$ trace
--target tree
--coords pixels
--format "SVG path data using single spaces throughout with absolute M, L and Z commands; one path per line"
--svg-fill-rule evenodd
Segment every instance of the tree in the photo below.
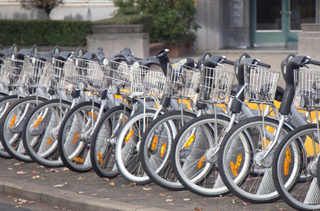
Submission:
M 35 8 L 44 9 L 44 11 L 46 12 L 48 19 L 50 14 L 50 13 L 54 7 L 58 6 L 58 5 L 63 3 L 62 0 L 20 0 L 21 2 L 22 7 L 28 9 L 33 9 Z

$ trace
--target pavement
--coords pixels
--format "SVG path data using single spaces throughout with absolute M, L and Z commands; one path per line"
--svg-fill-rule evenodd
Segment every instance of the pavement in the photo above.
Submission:
M 281 200 L 273 203 L 265 204 L 253 204 L 247 203 L 230 194 L 223 196 L 208 198 L 198 196 L 186 190 L 182 191 L 169 191 L 158 186 L 153 183 L 143 186 L 138 186 L 127 181 L 120 176 L 113 179 L 103 179 L 97 176 L 94 172 L 81 173 L 76 173 L 64 168 L 45 168 L 35 163 L 26 163 L 20 162 L 14 159 L 8 159 L 0 158 L 0 194 L 12 197 L 20 198 L 54 207 L 57 209 L 62 209 L 74 211 L 106 211 L 110 210 L 115 211 L 154 211 L 173 210 L 177 211 L 194 210 L 198 211 L 213 210 L 258 210 L 262 211 L 273 210 L 294 210 Z M 254 58 L 260 59 L 260 61 L 271 65 L 273 69 L 280 70 L 280 63 L 290 53 L 298 53 L 294 50 L 288 51 L 278 51 L 274 52 L 260 51 L 252 51 L 248 50 L 249 55 Z M 244 50 L 229 50 L 223 51 L 212 52 L 213 55 L 224 55 L 230 60 L 236 60 Z M 196 54 L 188 56 L 197 60 L 204 52 L 197 52 Z M 283 78 L 281 78 L 279 85 L 284 86 Z M 227 70 L 233 71 L 232 67 L 225 66 Z M 170 58 L 174 61 L 180 58 Z

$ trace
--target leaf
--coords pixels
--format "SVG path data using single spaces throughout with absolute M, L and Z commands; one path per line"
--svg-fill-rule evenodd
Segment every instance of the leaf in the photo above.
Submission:
M 8 170 L 12 170 L 14 169 L 9 167 Z
M 21 205 L 17 205 L 17 206 L 14 207 L 16 208 L 21 208 L 22 206 Z
M 105 188 L 101 189 L 97 191 L 100 192 L 106 190 Z
M 53 187 L 57 188 L 62 187 L 66 186 L 64 185 L 66 184 L 56 184 L 58 185 L 53 185 Z
M 40 175 L 35 175 L 37 176 L 33 176 L 32 179 L 39 179 L 40 177 Z
M 60 172 L 58 170 L 54 169 L 50 169 L 50 172 Z
M 243 204 L 246 205 L 246 206 L 251 204 L 251 203 L 243 201 Z
M 202 208 L 198 207 L 196 207 L 190 210 L 202 211 Z
M 159 195 L 163 197 L 167 196 L 167 194 L 159 193 Z
M 109 181 L 109 178 L 103 178 L 103 181 Z
M 19 162 L 21 163 L 14 163 L 14 166 L 20 166 L 24 164 L 24 162 Z
M 78 194 L 83 194 L 83 191 L 79 191 Z
M 185 198 L 182 200 L 186 201 L 190 201 L 192 199 L 188 198 Z
M 134 182 L 132 183 L 130 183 L 129 186 L 136 186 L 136 183 Z
M 276 210 L 280 211 L 284 211 L 288 209 L 286 208 L 280 208 Z
M 39 174 L 41 172 L 34 170 L 30 173 L 33 174 Z
M 129 194 L 128 197 L 136 197 L 138 195 L 136 194 Z
M 69 169 L 67 168 L 63 168 L 62 172 L 63 171 L 69 171 Z
M 26 172 L 25 172 L 21 170 L 22 171 L 19 171 L 15 174 L 20 175 L 24 175 L 28 173 Z
M 115 186 L 115 183 L 114 182 L 110 182 L 110 186 Z
M 167 199 L 164 201 L 171 202 L 175 200 L 172 199 Z
M 231 199 L 232 203 L 235 203 L 236 199 Z
M 44 168 L 44 166 L 36 166 L 36 168 Z
M 81 176 L 76 180 L 84 180 L 86 178 Z
M 89 194 L 92 196 L 97 196 L 99 194 Z
M 171 206 L 172 206 L 176 205 L 173 203 L 168 204 Z
M 153 188 L 150 188 L 144 187 L 143 190 L 151 190 Z
M 121 187 L 125 187 L 127 185 L 122 184 L 124 185 L 121 185 Z

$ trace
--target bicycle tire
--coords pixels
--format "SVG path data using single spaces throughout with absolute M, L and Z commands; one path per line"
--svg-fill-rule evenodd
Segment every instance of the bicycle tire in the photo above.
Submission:
M 0 119 L 1 119 L 3 115 L 7 110 L 11 104 L 18 100 L 18 96 L 16 95 L 11 95 L 9 96 L 4 96 L 0 98 Z M 11 155 L 7 152 L 6 152 L 4 147 L 3 146 L 1 140 L 0 142 L 0 157 L 7 158 L 11 158 Z
M 305 143 L 311 141 L 313 141 L 312 136 L 318 133 L 316 124 L 310 124 L 301 126 L 290 132 L 280 144 L 275 153 L 276 158 L 273 163 L 273 180 L 280 196 L 288 205 L 298 210 L 320 210 L 320 189 L 317 180 L 317 169 L 318 152 L 314 153 L 313 150 L 313 143 Z
M 54 99 L 52 100 L 48 100 L 40 104 L 32 110 L 26 115 L 26 121 L 24 124 L 22 131 L 22 138 L 24 147 L 27 153 L 31 158 L 34 161 L 41 165 L 48 167 L 60 167 L 64 165 L 59 155 L 58 148 L 57 133 L 61 122 L 67 111 L 70 109 L 71 103 L 67 101 L 58 99 Z
M 116 167 L 114 151 L 116 138 L 119 132 L 119 128 L 130 118 L 131 109 L 122 105 L 111 108 L 107 111 L 101 118 L 91 138 L 91 162 L 94 170 L 98 176 L 102 177 L 113 178 L 119 175 L 120 173 Z M 125 116 L 121 116 L 122 113 Z
M 146 175 L 144 171 L 140 160 L 139 159 L 139 144 L 142 137 L 141 132 L 148 127 L 148 125 L 153 119 L 155 115 L 155 110 L 147 110 L 146 113 L 142 112 L 138 113 L 134 115 L 126 122 L 121 131 L 118 137 L 115 148 L 115 157 L 117 166 L 120 173 L 125 179 L 131 182 L 134 182 L 139 185 L 144 185 L 152 182 L 150 178 Z
M 25 118 L 28 112 L 38 104 L 48 99 L 41 97 L 32 96 L 30 97 L 26 97 L 19 100 L 10 105 L 7 111 L 5 112 L 0 121 L 0 126 L 1 130 L 0 133 L 0 137 L 2 144 L 7 152 L 14 158 L 20 161 L 27 162 L 32 162 L 32 159 L 27 155 L 22 142 L 21 135 L 23 124 L 26 119 Z M 23 111 L 21 114 L 20 110 Z M 17 126 L 16 124 L 20 122 Z
M 142 164 L 143 168 L 150 179 L 158 185 L 162 187 L 167 189 L 176 191 L 185 189 L 181 183 L 178 180 L 172 168 L 172 163 L 170 155 L 172 147 L 172 143 L 174 138 L 177 133 L 185 123 L 196 117 L 196 114 L 190 112 L 184 111 L 183 114 L 183 119 L 182 121 L 181 111 L 172 111 L 164 114 L 154 120 L 143 134 L 140 146 L 140 160 Z M 161 150 L 164 145 L 169 150 L 163 151 Z M 183 120 L 184 124 L 180 124 Z
M 84 172 L 91 171 L 92 167 L 90 159 L 90 146 L 87 140 L 83 139 L 82 135 L 92 128 L 90 125 L 86 129 L 86 124 L 92 124 L 92 119 L 94 123 L 97 116 L 96 116 L 101 106 L 97 103 L 94 103 L 94 112 L 92 112 L 92 102 L 87 101 L 80 103 L 74 107 L 68 112 L 63 120 L 59 129 L 58 138 L 58 143 L 59 155 L 65 166 L 71 170 L 79 173 Z
M 265 149 L 264 143 L 273 138 L 273 134 L 278 127 L 279 121 L 275 119 L 264 117 L 264 124 L 262 117 L 252 117 L 242 121 L 234 127 L 227 133 L 222 141 L 218 160 L 219 172 L 224 183 L 233 194 L 247 202 L 256 203 L 269 203 L 280 199 L 272 180 L 272 168 L 263 168 L 257 165 L 254 160 L 254 156 L 258 153 L 260 148 Z M 278 141 L 281 141 L 291 130 L 288 126 L 284 124 L 279 137 Z M 262 130 L 263 126 L 267 130 Z M 265 140 L 265 142 L 260 142 L 261 140 Z M 267 137 L 263 136 L 266 133 Z M 272 161 L 270 160 L 270 166 Z
M 208 160 L 206 157 L 207 150 L 216 146 L 217 142 L 215 142 L 215 122 L 218 131 L 217 136 L 219 140 L 224 132 L 225 128 L 230 124 L 230 118 L 223 115 L 216 115 L 210 114 L 208 115 L 204 115 L 196 118 L 187 123 L 179 132 L 176 137 L 173 144 L 173 150 L 171 154 L 174 163 L 173 168 L 176 175 L 185 188 L 198 195 L 206 197 L 211 197 L 223 195 L 228 193 L 228 189 L 224 185 L 218 175 L 218 168 L 216 160 Z

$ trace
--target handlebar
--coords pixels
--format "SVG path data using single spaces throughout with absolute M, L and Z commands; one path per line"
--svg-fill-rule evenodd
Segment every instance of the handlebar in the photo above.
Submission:
M 268 68 L 271 68 L 271 65 L 264 63 L 260 62 L 259 61 L 256 65 Z
M 320 62 L 318 61 L 313 60 L 309 60 L 308 63 L 311 64 L 315 65 L 320 66 Z
M 224 61 L 223 59 L 223 63 L 229 64 L 230 65 L 234 65 L 236 63 L 233 61 L 225 59 Z

